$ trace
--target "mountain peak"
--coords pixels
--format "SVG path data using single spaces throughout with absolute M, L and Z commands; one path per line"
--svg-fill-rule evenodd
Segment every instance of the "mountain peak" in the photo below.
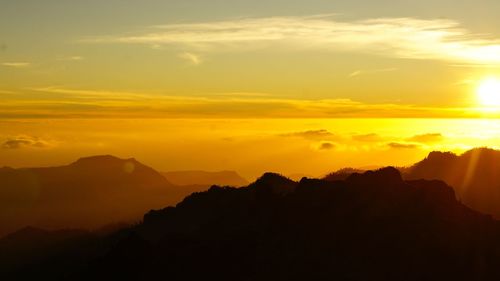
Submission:
M 361 173 L 355 173 L 351 175 L 347 178 L 347 181 L 359 184 L 366 185 L 376 185 L 380 184 L 387 185 L 395 185 L 404 183 L 403 179 L 400 172 L 396 168 L 392 167 L 386 167 L 378 170 L 372 171 L 368 171 L 364 173 L 360 174 Z
M 285 194 L 294 190 L 297 185 L 297 183 L 279 174 L 275 173 L 268 173 L 270 172 L 264 174 L 254 183 L 249 186 L 255 188 L 259 192 L 266 191 L 270 191 L 274 194 Z
M 454 159 L 458 157 L 457 155 L 451 152 L 447 152 L 433 151 L 434 152 L 430 152 L 426 158 L 426 160 L 430 160 L 430 161 L 434 160 L 447 159 Z
M 277 185 L 285 184 L 296 183 L 295 182 L 291 180 L 280 174 L 276 173 L 267 172 L 257 179 L 256 184 L 263 184 L 272 185 L 279 184 Z
M 497 150 L 492 149 L 487 147 L 478 147 L 480 148 L 475 148 L 468 151 L 467 151 L 460 156 L 465 157 L 479 154 L 484 155 L 493 155 L 500 154 L 500 152 Z
M 134 158 L 126 159 L 122 159 L 112 155 L 98 155 L 96 156 L 92 156 L 79 158 L 78 160 L 71 164 L 72 165 L 87 165 L 104 164 L 121 163 L 125 162 L 129 162 L 138 163 L 136 159 Z
M 458 198 L 465 204 L 470 207 L 481 212 L 500 218 L 500 208 L 497 201 L 500 195 L 498 187 L 500 183 L 499 165 L 500 161 L 500 151 L 484 147 L 480 147 L 467 151 L 461 155 L 457 155 L 450 152 L 431 152 L 427 158 L 404 170 L 405 179 L 410 180 L 426 179 L 427 180 L 441 180 L 454 188 Z

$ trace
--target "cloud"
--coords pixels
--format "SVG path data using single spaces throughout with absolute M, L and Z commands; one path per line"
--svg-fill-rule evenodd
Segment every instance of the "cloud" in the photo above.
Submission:
M 178 57 L 188 62 L 193 65 L 199 65 L 203 62 L 199 55 L 197 55 L 193 53 L 187 52 L 185 52 L 180 54 L 179 53 Z
M 380 73 L 397 71 L 399 69 L 397 68 L 384 68 L 382 69 L 364 70 L 357 70 L 349 74 L 349 77 L 352 78 L 363 75 Z
M 1 63 L 2 66 L 16 68 L 25 68 L 31 66 L 31 63 L 25 62 L 5 62 Z
M 335 144 L 331 142 L 322 142 L 318 148 L 320 150 L 330 150 L 335 148 Z
M 69 57 L 64 57 L 59 60 L 66 61 L 81 61 L 85 59 L 84 57 L 80 56 L 67 56 Z
M 416 144 L 409 143 L 391 142 L 392 143 L 388 143 L 387 146 L 394 149 L 415 149 L 420 147 Z
M 352 77 L 350 78 L 355 77 L 361 75 L 363 72 L 361 70 L 357 70 L 349 74 L 349 77 Z
M 428 134 L 416 135 L 412 137 L 407 139 L 407 141 L 411 142 L 426 143 L 434 143 L 442 141 L 444 138 L 442 134 L 438 133 L 430 133 Z
M 246 50 L 254 48 L 269 48 L 277 44 L 284 49 L 306 49 L 340 51 L 355 51 L 401 58 L 442 60 L 470 64 L 496 64 L 500 62 L 500 39 L 482 34 L 475 34 L 464 28 L 457 21 L 446 19 L 392 18 L 379 18 L 351 21 L 338 21 L 329 16 L 249 18 L 220 21 L 162 25 L 151 27 L 144 32 L 133 35 L 122 35 L 82 39 L 83 42 L 139 44 L 156 45 L 177 45 L 205 51 L 238 50 Z
M 406 104 L 397 104 L 383 103 L 377 104 L 360 102 L 347 99 L 302 99 L 280 98 L 258 94 L 246 93 L 242 95 L 238 93 L 215 94 L 198 96 L 175 96 L 158 93 L 142 93 L 102 90 L 70 89 L 58 87 L 31 88 L 16 93 L 14 97 L 4 98 L 0 104 L 0 118 L 65 118 L 69 117 L 82 118 L 233 118 L 370 118 L 475 118 L 484 117 L 484 113 L 481 109 L 453 107 L 429 107 Z M 324 130 L 319 130 L 304 135 L 328 136 L 328 132 Z M 500 117 L 500 112 L 487 115 L 491 117 Z
M 17 136 L 15 137 L 9 138 L 2 144 L 2 148 L 7 149 L 14 149 L 29 148 L 27 147 L 34 148 L 47 148 L 52 146 L 52 143 L 46 140 L 40 139 L 42 138 L 37 137 L 22 135 L 21 136 Z
M 319 129 L 321 130 L 311 130 L 296 132 L 281 134 L 281 136 L 290 137 L 300 137 L 308 139 L 328 138 L 335 136 L 334 134 L 324 129 Z

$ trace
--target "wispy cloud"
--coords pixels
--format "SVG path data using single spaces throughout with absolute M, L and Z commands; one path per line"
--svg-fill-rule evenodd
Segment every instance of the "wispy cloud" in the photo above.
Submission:
M 435 143 L 444 140 L 444 136 L 442 134 L 438 133 L 427 133 L 429 134 L 416 135 L 407 139 L 407 141 L 413 142 L 424 143 Z
M 334 137 L 335 135 L 327 130 L 323 129 L 319 129 L 317 130 L 309 130 L 305 131 L 293 132 L 282 134 L 280 134 L 280 136 L 289 137 L 300 137 L 308 139 L 322 139 Z
M 483 117 L 483 112 L 471 108 L 439 107 L 429 107 L 412 105 L 383 103 L 377 104 L 366 103 L 345 99 L 299 99 L 268 97 L 260 95 L 253 96 L 247 93 L 243 95 L 238 94 L 191 96 L 172 96 L 168 95 L 126 92 L 117 92 L 101 90 L 91 90 L 69 89 L 57 87 L 48 87 L 27 90 L 7 99 L 3 99 L 0 105 L 0 118 L 29 117 L 62 117 L 161 118 L 293 118 L 394 118 L 418 117 L 433 118 L 466 118 Z M 328 135 L 328 131 L 317 131 L 301 134 L 310 135 Z
M 155 98 L 155 96 L 150 94 L 145 94 L 130 92 L 121 92 L 101 90 L 91 90 L 73 89 L 65 88 L 54 86 L 49 87 L 31 88 L 26 89 L 28 90 L 41 93 L 45 93 L 56 94 L 61 100 L 72 101 L 78 100 L 93 101 L 117 101 L 130 102 L 143 100 Z
M 394 149 L 415 149 L 419 148 L 419 145 L 411 143 L 393 142 L 392 143 L 388 143 L 387 146 Z
M 84 57 L 80 56 L 65 56 L 67 57 L 62 57 L 58 60 L 65 61 L 81 61 L 85 59 Z
M 2 66 L 16 68 L 25 68 L 31 66 L 31 63 L 25 62 L 5 62 L 1 63 Z
M 453 20 L 439 19 L 395 18 L 380 18 L 352 21 L 338 21 L 329 16 L 309 16 L 307 17 L 285 17 L 251 18 L 222 21 L 163 25 L 149 28 L 144 32 L 133 35 L 113 36 L 83 39 L 87 42 L 142 44 L 153 45 L 180 45 L 206 51 L 212 51 L 232 49 L 237 50 L 246 50 L 250 48 L 263 48 L 281 44 L 282 49 L 317 49 L 337 51 L 344 51 L 348 50 L 371 53 L 402 58 L 446 60 L 457 63 L 476 64 L 491 64 L 500 62 L 500 38 L 493 38 L 480 34 L 475 34 L 461 26 L 459 22 Z
M 7 149 L 11 149 L 32 148 L 47 148 L 53 146 L 53 143 L 47 140 L 45 140 L 39 137 L 30 136 L 26 135 L 19 135 L 21 136 L 17 136 L 9 138 L 3 142 L 2 147 L 2 148 Z
M 188 52 L 184 52 L 179 54 L 178 57 L 184 60 L 193 65 L 199 65 L 203 62 L 200 56 L 196 54 Z
M 383 68 L 381 69 L 363 70 L 357 70 L 349 74 L 350 79 L 351 78 L 363 75 L 370 74 L 375 74 L 380 73 L 397 71 L 399 69 L 397 68 Z

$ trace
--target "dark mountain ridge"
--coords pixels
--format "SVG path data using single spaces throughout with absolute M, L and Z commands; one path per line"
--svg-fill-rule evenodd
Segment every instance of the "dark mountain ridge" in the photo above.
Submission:
M 150 212 L 144 216 L 144 222 L 133 229 L 133 236 L 103 257 L 84 274 L 85 278 L 101 276 L 112 279 L 118 272 L 123 279 L 153 280 L 164 274 L 171 280 L 194 280 L 200 278 L 232 280 L 236 277 L 243 280 L 487 280 L 496 280 L 500 275 L 497 265 L 500 257 L 500 224 L 488 216 L 475 212 L 458 202 L 451 187 L 440 181 L 405 181 L 396 168 L 385 168 L 380 170 L 353 174 L 343 181 L 328 181 L 304 178 L 298 183 L 276 174 L 267 173 L 247 188 L 213 187 L 206 192 L 192 194 L 175 207 Z M 133 252 L 133 259 L 124 258 Z
M 249 184 L 249 182 L 237 173 L 233 171 L 207 172 L 208 171 L 173 171 L 162 173 L 168 181 L 174 184 L 179 186 L 192 185 L 205 185 L 209 187 L 213 185 L 230 186 L 244 186 Z
M 389 167 L 374 171 L 343 173 L 340 178 L 318 179 L 303 178 L 299 183 L 275 173 L 266 173 L 254 183 L 240 188 L 213 186 L 208 191 L 191 194 L 175 206 L 147 212 L 140 224 L 106 235 L 68 231 L 52 233 L 35 229 L 26 229 L 0 240 L 0 248 L 13 245 L 8 251 L 3 251 L 11 262 L 7 268 L 0 266 L 0 278 L 7 280 L 31 280 L 35 278 L 58 280 L 155 280 L 165 278 L 172 280 L 216 279 L 221 280 L 381 280 L 387 281 L 456 280 L 500 280 L 500 223 L 489 216 L 473 210 L 457 200 L 454 188 L 439 180 L 409 179 L 410 168 L 402 173 L 396 168 Z M 460 156 L 444 153 L 433 153 L 414 170 L 415 178 L 419 178 L 415 171 L 427 171 L 428 163 L 445 163 L 461 169 L 459 159 L 478 159 L 474 163 L 480 167 L 496 159 L 490 150 L 478 150 Z M 75 165 L 84 170 L 93 170 L 87 159 Z M 447 169 L 428 169 L 440 177 Z M 485 175 L 494 176 L 493 169 Z
M 267 173 L 250 186 L 239 188 L 214 186 L 205 192 L 193 193 L 176 206 L 148 212 L 142 223 L 108 237 L 101 250 L 81 260 L 63 280 L 155 280 L 162 278 L 177 280 L 215 279 L 220 280 L 353 280 L 498 280 L 500 273 L 498 262 L 500 258 L 500 223 L 465 206 L 456 200 L 453 189 L 441 181 L 411 180 L 406 182 L 396 168 L 385 168 L 380 170 L 353 174 L 344 180 L 330 181 L 304 178 L 298 183 L 277 174 Z M 9 275 L 26 278 L 40 276 L 45 272 L 29 266 Z M 45 262 L 45 269 L 58 265 Z

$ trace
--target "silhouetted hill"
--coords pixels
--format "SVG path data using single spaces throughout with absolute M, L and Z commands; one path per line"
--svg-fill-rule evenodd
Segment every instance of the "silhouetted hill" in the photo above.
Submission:
M 287 194 L 293 192 L 297 185 L 297 182 L 294 181 L 279 174 L 273 173 L 266 173 L 259 178 L 253 183 L 247 187 L 251 189 L 254 189 L 257 194 L 271 194 L 282 195 Z
M 168 172 L 162 173 L 168 181 L 178 186 L 195 185 L 205 186 L 209 187 L 213 185 L 228 186 L 244 186 L 249 184 L 249 182 L 243 178 L 237 173 L 233 171 L 210 172 L 202 171 L 176 171 L 172 172 Z
M 357 169 L 351 168 L 344 168 L 334 172 L 333 172 L 325 176 L 323 179 L 329 181 L 335 181 L 344 180 L 348 178 L 351 174 L 358 173 L 362 173 L 366 171 L 366 170 Z
M 444 181 L 454 188 L 460 201 L 470 207 L 483 213 L 491 214 L 500 219 L 500 151 L 484 148 L 477 148 L 469 151 L 459 156 L 448 152 L 431 152 L 427 158 L 411 167 L 402 169 L 405 179 L 435 179 Z
M 151 209 L 177 203 L 184 197 L 194 191 L 202 190 L 201 187 L 177 187 L 168 182 L 161 174 L 133 159 L 121 159 L 111 156 L 97 156 L 80 159 L 70 165 L 58 167 L 17 169 L 7 168 L 0 169 L 0 236 L 4 234 L 26 226 L 32 226 L 55 229 L 62 228 L 96 228 L 107 224 L 139 220 L 143 213 Z
M 96 256 L 104 250 L 103 244 L 98 242 L 98 238 L 85 231 L 75 230 L 63 230 L 50 232 L 45 230 L 29 227 L 20 230 L 5 237 L 0 240 L 0 280 L 35 280 L 57 280 L 57 278 L 50 278 L 50 276 L 65 276 L 65 275 L 82 269 L 88 259 Z
M 500 238 L 500 224 L 489 217 L 473 211 L 456 200 L 453 189 L 443 182 L 422 180 L 404 181 L 396 168 L 386 168 L 361 174 L 355 173 L 340 181 L 330 181 L 304 178 L 298 183 L 276 174 L 266 174 L 254 183 L 245 188 L 213 187 L 205 192 L 192 194 L 176 206 L 150 212 L 145 215 L 143 223 L 131 229 L 131 233 L 106 254 L 94 260 L 88 269 L 73 276 L 74 280 L 91 280 L 98 278 L 109 280 L 156 280 L 161 277 L 170 280 L 377 280 L 415 280 L 500 280 Z

